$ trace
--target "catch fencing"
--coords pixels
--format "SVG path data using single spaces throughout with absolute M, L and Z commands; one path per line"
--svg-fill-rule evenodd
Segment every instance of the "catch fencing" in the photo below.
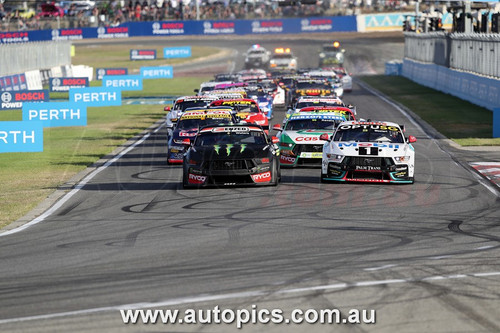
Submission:
M 405 59 L 414 60 L 420 62 L 434 64 L 446 67 L 451 69 L 473 73 L 478 75 L 496 78 L 500 78 L 500 34 L 468 34 L 460 33 L 448 34 L 444 32 L 418 33 L 408 32 L 405 35 Z
M 71 64 L 71 41 L 49 41 L 47 42 L 24 43 L 14 44 L 0 44 L 0 77 L 13 74 L 22 73 L 33 70 L 48 69 L 55 67 L 63 66 Z

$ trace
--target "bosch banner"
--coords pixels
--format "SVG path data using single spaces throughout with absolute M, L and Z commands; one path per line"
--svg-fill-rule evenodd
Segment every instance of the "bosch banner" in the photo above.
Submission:
M 145 50 L 131 49 L 130 52 L 130 60 L 155 60 L 156 58 L 156 50 Z
M 169 78 L 173 78 L 173 67 L 171 66 L 159 66 L 157 67 L 141 67 L 141 74 L 144 79 L 154 79 Z
M 121 89 L 116 88 L 96 87 L 90 87 L 86 88 L 71 88 L 69 91 L 69 101 L 76 103 L 84 103 L 87 107 L 104 106 L 119 106 L 122 104 L 121 93 Z
M 40 121 L 43 125 L 43 127 L 54 127 L 77 126 L 87 126 L 87 108 L 85 104 L 81 103 L 55 102 L 48 102 L 46 103 L 24 103 L 22 110 L 22 117 L 23 121 Z
M 68 92 L 70 88 L 80 88 L 89 87 L 89 81 L 88 77 L 63 77 L 59 78 L 49 78 L 49 92 Z
M 116 27 L 81 28 L 69 29 L 40 30 L 16 32 L 0 32 L 0 43 L 14 43 L 51 40 L 72 40 L 92 38 L 121 38 L 145 36 L 194 35 L 236 35 L 259 34 L 290 34 L 323 32 L 358 31 L 356 16 L 337 16 L 257 20 L 214 20 L 192 21 L 167 21 L 145 22 L 128 22 Z
M 10 121 L 0 121 L 0 153 L 19 152 L 43 152 L 43 127 L 41 122 Z
M 49 90 L 23 90 L 21 91 L 5 91 L 1 93 L 0 97 L 1 101 L 1 105 L 0 110 L 11 109 L 21 109 L 24 102 L 47 102 L 49 99 Z
M 128 69 L 126 68 L 97 68 L 96 71 L 96 76 L 97 80 L 102 80 L 103 77 L 109 75 L 128 75 Z
M 144 78 L 140 75 L 121 75 L 119 76 L 104 76 L 102 80 L 102 86 L 105 87 L 118 88 L 124 90 L 141 91 L 143 88 L 143 84 L 142 79 Z
M 184 58 L 191 57 L 191 46 L 186 46 L 182 47 L 167 47 L 163 49 L 163 57 L 166 58 Z

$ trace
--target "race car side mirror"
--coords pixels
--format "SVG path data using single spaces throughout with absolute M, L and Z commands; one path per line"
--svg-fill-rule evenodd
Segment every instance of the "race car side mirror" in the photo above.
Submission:
M 183 145 L 191 145 L 191 140 L 186 138 L 187 139 L 183 139 L 182 142 Z
M 274 127 L 272 128 L 273 130 L 282 131 L 282 128 L 280 124 L 276 124 L 272 126 Z
M 196 93 L 199 93 L 199 89 L 194 89 L 195 94 Z
M 164 111 L 168 111 L 167 112 L 171 111 L 171 107 L 169 106 L 165 106 L 164 109 Z
M 279 143 L 279 138 L 275 137 L 277 136 L 272 136 L 271 139 L 272 143 L 275 144 Z
M 416 137 L 411 135 L 408 137 L 408 142 L 411 143 L 413 143 L 417 141 Z
M 321 134 L 319 139 L 325 141 L 329 141 L 329 135 L 325 133 L 323 134 Z

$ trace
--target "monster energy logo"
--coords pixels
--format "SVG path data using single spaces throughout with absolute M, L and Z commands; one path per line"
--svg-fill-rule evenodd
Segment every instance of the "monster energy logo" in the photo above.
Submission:
M 235 145 L 233 144 L 227 144 L 226 147 L 226 152 L 229 157 L 231 150 Z M 219 145 L 213 145 L 214 149 L 217 155 L 219 155 L 220 150 L 221 146 Z M 247 144 L 241 144 L 240 147 L 240 151 L 238 152 L 242 153 L 247 147 Z
M 227 144 L 226 146 L 226 150 L 228 157 L 230 154 L 230 152 L 232 148 L 234 145 L 232 144 Z

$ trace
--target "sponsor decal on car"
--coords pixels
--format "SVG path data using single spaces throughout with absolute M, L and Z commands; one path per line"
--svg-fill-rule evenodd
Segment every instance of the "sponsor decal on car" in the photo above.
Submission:
M 207 177 L 207 176 L 198 175 L 192 174 L 190 173 L 188 177 L 188 182 L 191 184 L 202 184 L 206 181 Z
M 270 182 L 272 177 L 270 171 L 267 171 L 267 172 L 251 175 L 252 180 L 257 183 Z

